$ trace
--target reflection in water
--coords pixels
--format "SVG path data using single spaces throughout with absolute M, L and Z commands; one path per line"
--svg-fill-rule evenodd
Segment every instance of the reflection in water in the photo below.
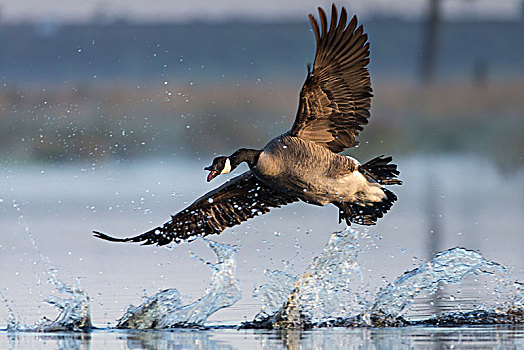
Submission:
M 91 347 L 91 334 L 87 333 L 74 333 L 69 333 L 7 333 L 7 338 L 9 343 L 9 347 L 5 346 L 0 339 L 0 348 L 5 349 L 5 348 L 14 349 L 50 349 L 67 350 L 71 349 L 76 350 L 89 350 Z
M 225 345 L 213 340 L 212 339 L 213 332 L 193 330 L 179 330 L 175 331 L 159 331 L 137 332 L 131 333 L 126 336 L 126 344 L 128 349 L 193 349 L 197 350 L 218 349 L 234 349 L 234 347 L 230 345 Z
M 279 332 L 280 338 L 284 349 L 358 349 L 362 348 L 381 349 L 410 348 L 426 349 L 430 347 L 437 348 L 449 348 L 455 346 L 467 344 L 468 346 L 486 348 L 496 347 L 501 345 L 510 346 L 522 345 L 523 330 L 499 328 L 461 329 L 453 328 L 445 328 L 441 329 L 412 327 L 400 328 L 402 329 L 385 328 L 345 329 L 337 328 L 325 330 L 300 331 L 294 330 L 283 330 Z M 264 348 L 269 349 L 274 348 L 276 342 L 269 339 Z
M 217 349 L 303 349 L 388 349 L 407 348 L 416 349 L 439 348 L 449 348 L 465 346 L 469 348 L 501 348 L 518 349 L 524 347 L 524 326 L 457 327 L 444 328 L 426 327 L 380 328 L 331 328 L 307 330 L 245 330 L 227 329 L 195 330 L 183 329 L 156 331 L 118 330 L 98 330 L 89 334 L 67 333 L 10 333 L 0 332 L 0 348 L 17 350 L 30 348 L 49 349 L 76 349 L 83 350 L 103 348 L 108 349 L 186 349 L 190 350 Z

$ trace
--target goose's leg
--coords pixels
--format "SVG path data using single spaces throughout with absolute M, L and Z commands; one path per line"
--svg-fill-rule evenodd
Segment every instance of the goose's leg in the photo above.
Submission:
M 351 225 L 351 221 L 350 220 L 353 215 L 352 211 L 350 206 L 349 206 L 345 203 L 337 203 L 332 203 L 339 208 L 339 225 L 344 219 L 346 223 L 349 227 Z

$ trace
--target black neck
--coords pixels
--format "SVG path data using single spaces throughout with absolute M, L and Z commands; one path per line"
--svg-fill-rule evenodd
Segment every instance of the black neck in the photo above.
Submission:
M 255 165 L 258 161 L 259 156 L 262 151 L 261 150 L 257 150 L 249 149 L 242 148 L 233 153 L 229 158 L 231 162 L 231 165 L 232 169 L 236 168 L 237 166 L 243 162 L 246 162 L 251 167 Z

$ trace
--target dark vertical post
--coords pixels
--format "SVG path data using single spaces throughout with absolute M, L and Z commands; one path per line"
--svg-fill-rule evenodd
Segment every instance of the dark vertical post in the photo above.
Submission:
M 423 42 L 423 48 L 421 64 L 421 79 L 424 84 L 428 85 L 433 81 L 435 72 L 437 53 L 438 55 L 438 42 L 440 22 L 440 0 L 429 0 L 429 6 Z
M 487 86 L 488 67 L 486 61 L 482 59 L 478 59 L 474 62 L 473 69 L 473 84 L 477 87 L 483 88 Z

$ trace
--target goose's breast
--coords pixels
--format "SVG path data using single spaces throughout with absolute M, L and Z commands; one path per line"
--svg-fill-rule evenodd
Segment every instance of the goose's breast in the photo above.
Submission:
M 376 185 L 369 183 L 366 177 L 360 173 L 351 160 L 346 157 L 333 154 L 328 150 L 311 142 L 293 137 L 284 135 L 269 142 L 259 157 L 257 164 L 252 170 L 258 178 L 273 189 L 295 195 L 307 202 L 315 204 L 325 204 L 336 201 L 351 201 L 358 200 L 361 195 L 368 193 L 370 188 Z
M 300 171 L 300 165 L 301 161 L 296 148 L 290 138 L 282 134 L 268 143 L 264 148 L 260 155 L 256 165 L 252 170 L 259 179 L 272 188 L 276 190 L 285 192 L 289 194 L 296 194 L 296 190 L 300 187 L 303 180 L 301 177 L 304 171 Z
M 262 181 L 271 187 L 277 190 L 296 195 L 305 200 L 312 203 L 316 203 L 325 202 L 327 192 L 336 192 L 333 188 L 333 181 L 327 181 L 326 177 L 330 167 L 330 162 L 322 155 L 324 150 L 315 145 L 311 145 L 306 141 L 294 137 L 284 136 L 273 140 L 265 147 L 260 155 L 256 166 L 252 169 L 257 177 Z M 316 147 L 320 148 L 315 152 Z
M 255 168 L 253 169 L 256 175 L 263 177 L 274 177 L 280 175 L 284 171 L 283 166 L 283 162 L 282 158 L 272 152 L 269 152 L 264 149 L 260 155 L 257 163 Z

